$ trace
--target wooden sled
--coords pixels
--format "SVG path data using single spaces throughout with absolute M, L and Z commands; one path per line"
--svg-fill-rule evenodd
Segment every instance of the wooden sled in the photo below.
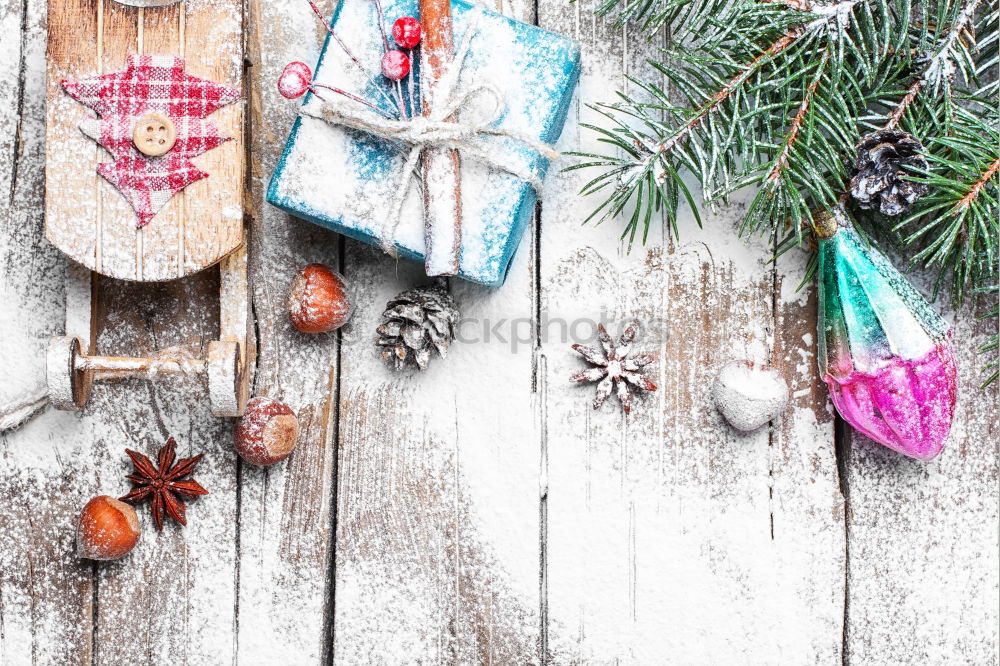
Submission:
M 242 0 L 48 0 L 48 16 L 45 237 L 87 271 L 72 267 L 67 293 L 67 334 L 50 340 L 47 363 L 49 398 L 58 409 L 81 410 L 86 404 L 94 382 L 130 377 L 158 378 L 177 373 L 207 374 L 212 411 L 217 416 L 241 416 L 247 399 L 252 351 L 250 332 L 249 291 L 243 209 L 244 183 L 243 117 L 241 104 L 227 105 L 209 117 L 231 140 L 193 159 L 195 164 L 211 176 L 193 183 L 174 196 L 147 226 L 137 230 L 135 212 L 121 194 L 95 170 L 98 163 L 112 160 L 103 148 L 80 131 L 79 122 L 93 113 L 64 92 L 60 82 L 123 69 L 130 54 L 143 53 L 184 56 L 190 74 L 241 89 L 243 61 Z M 192 274 L 219 263 L 221 272 L 219 340 L 211 342 L 205 359 L 127 358 L 95 355 L 89 299 L 90 270 L 117 279 L 140 281 L 168 281 Z M 82 299 L 88 303 L 86 321 L 72 315 Z

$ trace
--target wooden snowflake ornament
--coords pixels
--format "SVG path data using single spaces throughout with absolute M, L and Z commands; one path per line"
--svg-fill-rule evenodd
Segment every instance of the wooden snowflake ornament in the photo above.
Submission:
M 600 408 L 614 388 L 622 408 L 626 414 L 630 413 L 633 395 L 636 390 L 653 391 L 657 389 L 656 385 L 642 374 L 642 368 L 656 360 L 656 354 L 648 352 L 631 354 L 631 345 L 639 329 L 639 322 L 633 321 L 627 325 L 616 345 L 602 324 L 597 325 L 601 349 L 575 344 L 571 347 L 594 367 L 571 376 L 570 381 L 578 383 L 598 382 L 597 391 L 593 404 L 594 409 Z

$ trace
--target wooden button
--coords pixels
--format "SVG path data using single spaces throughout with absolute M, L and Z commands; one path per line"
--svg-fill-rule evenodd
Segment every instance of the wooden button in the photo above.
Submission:
M 133 142 L 137 149 L 145 155 L 155 157 L 163 155 L 173 147 L 176 141 L 176 128 L 170 119 L 160 113 L 150 113 L 141 117 L 136 123 L 133 134 Z

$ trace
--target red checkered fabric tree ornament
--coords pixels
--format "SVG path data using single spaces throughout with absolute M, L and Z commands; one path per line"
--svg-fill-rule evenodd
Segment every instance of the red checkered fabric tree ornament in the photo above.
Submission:
M 96 111 L 99 117 L 86 119 L 80 125 L 81 130 L 100 144 L 112 154 L 114 161 L 100 164 L 97 171 L 118 189 L 136 211 L 138 228 L 145 226 L 174 195 L 188 185 L 210 175 L 195 166 L 191 159 L 229 140 L 206 117 L 220 108 L 240 100 L 239 90 L 184 73 L 184 58 L 161 55 L 131 55 L 128 59 L 125 70 L 75 81 L 63 81 L 63 87 L 73 98 Z M 143 128 L 137 126 L 152 117 L 168 121 L 156 129 L 150 124 L 150 133 L 167 126 L 168 137 L 157 139 L 157 146 L 140 151 L 137 144 Z

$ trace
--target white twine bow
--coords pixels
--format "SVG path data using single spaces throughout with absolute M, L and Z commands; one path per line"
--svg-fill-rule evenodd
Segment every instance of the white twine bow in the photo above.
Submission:
M 396 255 L 393 239 L 401 217 L 402 207 L 413 177 L 417 175 L 422 152 L 429 147 L 457 149 L 464 155 L 476 159 L 528 183 L 541 195 L 542 181 L 533 171 L 522 166 L 512 155 L 489 150 L 480 139 L 491 136 L 505 137 L 519 142 L 550 161 L 559 156 L 551 145 L 518 131 L 493 127 L 504 111 L 503 97 L 495 86 L 485 83 L 459 90 L 459 76 L 466 60 L 472 39 L 477 33 L 482 11 L 478 10 L 452 62 L 433 90 L 434 101 L 430 115 L 401 120 L 388 118 L 362 105 L 321 99 L 318 110 L 305 106 L 301 113 L 333 124 L 364 131 L 410 149 L 390 208 L 390 215 L 378 237 L 382 249 L 390 255 Z M 477 121 L 451 120 L 470 100 L 485 95 L 491 96 L 495 104 L 494 110 L 487 118 Z

